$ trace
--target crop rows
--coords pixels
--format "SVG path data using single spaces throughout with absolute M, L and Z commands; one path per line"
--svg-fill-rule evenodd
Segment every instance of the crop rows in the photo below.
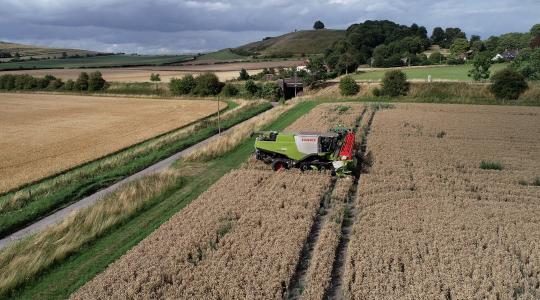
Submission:
M 374 164 L 369 173 L 362 175 L 356 204 L 359 211 L 355 220 L 346 260 L 342 290 L 344 298 L 361 299 L 387 299 L 391 298 L 412 299 L 462 299 L 479 298 L 506 299 L 511 298 L 540 299 L 540 189 L 532 184 L 540 169 L 540 127 L 539 108 L 444 105 L 400 105 L 395 109 L 385 110 L 377 114 L 373 124 L 368 149 L 373 154 Z M 501 170 L 487 170 L 480 167 L 482 161 L 487 161 L 499 166 Z
M 357 120 L 364 108 L 364 104 L 352 103 L 328 103 L 324 104 L 320 104 L 309 113 L 301 117 L 294 123 L 285 130 L 295 132 L 325 132 L 338 126 L 349 128 L 353 128 L 356 124 Z
M 309 232 L 323 196 L 330 184 L 330 175 L 321 173 L 276 172 L 242 169 L 227 174 L 197 199 L 107 269 L 73 295 L 73 299 L 118 298 L 196 298 L 200 299 L 261 298 L 281 298 L 295 269 L 302 248 Z
M 346 204 L 348 200 L 351 187 L 354 182 L 350 176 L 343 178 L 339 178 L 336 183 L 328 206 L 323 226 L 320 232 L 306 276 L 302 298 L 307 299 L 323 299 L 327 290 L 330 285 L 333 265 L 341 235 L 341 228 L 345 217 L 346 209 Z

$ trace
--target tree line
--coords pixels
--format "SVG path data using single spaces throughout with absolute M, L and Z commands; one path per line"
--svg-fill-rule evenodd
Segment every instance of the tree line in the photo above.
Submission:
M 447 28 L 435 27 L 429 37 L 425 27 L 414 24 L 410 26 L 402 25 L 387 20 L 377 21 L 368 20 L 363 23 L 351 25 L 347 30 L 345 39 L 335 42 L 324 54 L 325 65 L 341 74 L 355 71 L 360 64 L 367 64 L 376 67 L 393 67 L 407 65 L 425 65 L 445 63 L 454 64 L 464 63 L 463 53 L 472 52 L 471 59 L 478 54 L 492 57 L 506 50 L 517 50 L 534 49 L 540 47 L 540 24 L 534 25 L 528 33 L 509 33 L 498 36 L 492 36 L 485 40 L 476 35 L 472 35 L 469 40 L 466 33 L 456 26 Z M 450 49 L 450 56 L 447 58 L 437 51 L 432 52 L 429 57 L 423 53 L 433 45 L 437 45 L 441 48 Z
M 87 91 L 92 92 L 105 90 L 108 86 L 108 84 L 103 78 L 101 72 L 96 71 L 89 74 L 82 71 L 76 80 L 69 79 L 65 82 L 61 79 L 51 75 L 46 75 L 43 77 L 36 77 L 26 74 L 8 74 L 0 75 L 0 90 L 5 90 L 9 91 L 14 90 L 33 90 L 37 91 L 41 90 L 52 91 Z

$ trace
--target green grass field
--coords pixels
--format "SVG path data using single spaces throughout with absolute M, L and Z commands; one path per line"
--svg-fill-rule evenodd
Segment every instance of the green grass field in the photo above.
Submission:
M 406 73 L 408 79 L 426 80 L 430 74 L 433 80 L 445 80 L 468 81 L 473 80 L 468 76 L 468 72 L 472 67 L 472 65 L 445 66 L 419 67 L 403 68 L 402 71 Z M 357 80 L 381 80 L 387 71 L 388 70 L 379 70 L 375 71 L 366 71 L 368 72 L 352 75 Z M 508 66 L 508 64 L 493 64 L 490 70 L 492 74 Z
M 182 182 L 164 191 L 153 199 L 150 207 L 136 215 L 126 222 L 110 230 L 105 234 L 76 253 L 59 262 L 9 295 L 9 299 L 63 299 L 68 298 L 70 294 L 91 279 L 135 245 L 206 190 L 222 176 L 231 170 L 238 167 L 249 158 L 253 150 L 254 138 L 249 138 L 230 152 L 212 160 L 200 163 L 195 174 L 185 177 Z M 313 109 L 318 103 L 311 101 L 301 103 L 283 114 L 265 129 L 271 130 L 282 130 L 301 116 Z M 182 168 L 182 161 L 178 167 Z
M 244 56 L 236 54 L 230 51 L 230 49 L 225 49 L 214 52 L 207 53 L 197 57 L 197 60 L 227 60 L 246 59 L 250 59 L 250 57 L 248 56 Z
M 108 56 L 102 56 L 75 58 L 59 59 L 51 59 L 30 61 L 14 62 L 0 63 L 0 70 L 34 69 L 65 68 L 87 68 L 110 67 L 141 66 L 151 66 L 164 65 L 189 60 L 193 57 L 189 55 L 150 55 L 146 56 L 118 55 L 112 55 Z

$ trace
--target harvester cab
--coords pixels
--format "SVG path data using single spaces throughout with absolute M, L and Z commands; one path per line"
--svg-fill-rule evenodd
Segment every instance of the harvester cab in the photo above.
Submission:
M 354 130 L 342 128 L 338 128 L 326 133 L 287 133 L 274 131 L 254 132 L 257 137 L 255 143 L 255 158 L 271 165 L 274 171 L 291 168 L 298 168 L 302 170 L 329 170 L 338 175 L 346 175 L 351 173 L 356 164 L 355 151 L 355 137 Z

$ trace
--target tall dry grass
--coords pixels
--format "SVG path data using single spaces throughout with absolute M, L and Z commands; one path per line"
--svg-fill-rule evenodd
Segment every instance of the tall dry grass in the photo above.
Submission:
M 126 220 L 131 216 L 145 207 L 159 193 L 179 180 L 179 172 L 170 170 L 156 175 L 149 176 L 125 185 L 121 189 L 90 207 L 81 210 L 73 214 L 58 224 L 50 227 L 28 238 L 7 247 L 0 252 L 0 296 L 4 296 L 12 289 L 18 286 L 55 263 L 62 260 L 88 242 L 93 240 L 116 225 Z
M 223 134 L 200 149 L 183 158 L 187 161 L 205 160 L 217 157 L 233 149 L 241 143 L 255 131 L 261 130 L 264 127 L 277 119 L 280 115 L 296 106 L 302 100 L 298 99 L 290 101 L 284 105 L 277 106 L 237 126 L 232 130 Z

